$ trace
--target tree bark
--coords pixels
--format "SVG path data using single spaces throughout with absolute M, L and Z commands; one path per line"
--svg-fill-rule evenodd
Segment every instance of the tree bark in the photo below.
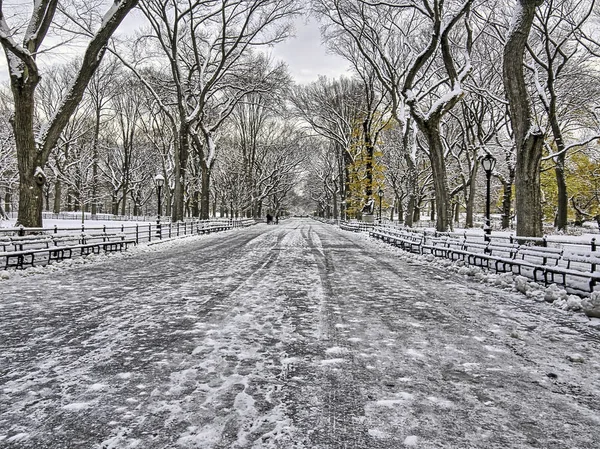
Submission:
M 447 173 L 442 142 L 439 129 L 439 123 L 435 120 L 434 123 L 430 123 L 422 129 L 427 139 L 429 148 L 429 157 L 432 169 L 435 195 L 435 205 L 434 214 L 436 223 L 436 230 L 440 232 L 444 232 L 448 230 L 450 216 L 449 211 L 449 198 L 447 184 Z
M 59 214 L 61 209 L 62 184 L 61 180 L 57 180 L 54 187 L 54 194 L 53 213 L 55 214 Z
M 565 162 L 566 154 L 562 153 L 557 157 L 555 171 L 558 192 L 557 193 L 557 205 L 556 228 L 563 231 L 567 229 L 568 221 L 568 193 L 565 176 Z
M 201 194 L 201 206 L 200 219 L 208 219 L 210 211 L 210 169 L 203 161 L 202 166 L 202 180 L 201 185 L 202 189 Z
M 505 45 L 503 57 L 503 80 L 509 105 L 509 112 L 516 148 L 516 166 L 515 175 L 516 197 L 517 235 L 522 236 L 541 237 L 543 233 L 542 224 L 541 190 L 540 185 L 540 169 L 544 135 L 534 122 L 524 75 L 523 62 L 525 48 L 534 18 L 536 7 L 542 4 L 543 0 L 519 0 L 517 6 L 513 23 Z
M 474 225 L 474 205 L 477 187 L 477 183 L 475 181 L 478 171 L 478 164 L 474 161 L 473 168 L 471 171 L 471 181 L 467 190 L 465 186 L 465 191 L 468 192 L 466 200 L 466 219 L 465 228 L 472 228 Z

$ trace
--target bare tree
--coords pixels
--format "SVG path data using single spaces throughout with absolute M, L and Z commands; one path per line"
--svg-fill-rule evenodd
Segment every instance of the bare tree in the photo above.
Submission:
M 86 29 L 86 34 L 91 38 L 82 58 L 82 64 L 69 89 L 52 120 L 36 134 L 34 126 L 35 104 L 35 91 L 41 78 L 40 68 L 37 61 L 37 56 L 41 50 L 45 38 L 53 22 L 59 4 L 59 0 L 39 0 L 34 3 L 32 12 L 24 33 L 21 33 L 16 24 L 13 29 L 7 22 L 3 4 L 0 2 L 0 41 L 7 57 L 14 104 L 14 117 L 13 126 L 17 152 L 20 181 L 18 222 L 25 227 L 42 227 L 43 189 L 46 179 L 44 169 L 49 157 L 70 117 L 83 97 L 87 84 L 100 64 L 110 38 L 129 11 L 136 6 L 139 0 L 115 0 L 104 16 L 95 33 Z
M 404 106 L 408 107 L 411 115 L 427 142 L 427 149 L 434 177 L 437 229 L 445 231 L 449 223 L 449 206 L 446 167 L 440 129 L 441 120 L 460 100 L 464 94 L 463 84 L 471 69 L 469 57 L 472 41 L 469 17 L 472 0 L 463 2 L 409 1 L 395 3 L 340 0 L 320 0 L 315 2 L 318 11 L 326 15 L 340 30 L 349 35 L 363 56 L 372 66 L 392 101 L 392 111 L 401 126 L 405 126 Z M 455 31 L 463 18 L 465 25 L 462 32 Z M 461 47 L 465 50 L 461 58 L 458 51 Z
M 542 214 L 540 182 L 540 169 L 544 138 L 544 134 L 540 128 L 534 121 L 530 99 L 525 80 L 523 60 L 527 42 L 535 15 L 536 8 L 542 4 L 544 0 L 518 0 L 514 13 L 512 24 L 507 36 L 503 57 L 503 80 L 506 94 L 509 104 L 509 111 L 516 150 L 516 171 L 515 175 L 517 228 L 517 234 L 521 236 L 542 237 Z
M 175 147 L 174 197 L 172 215 L 173 220 L 182 220 L 184 213 L 184 192 L 186 185 L 188 165 L 192 142 L 196 151 L 201 152 L 202 174 L 202 214 L 208 215 L 208 205 L 210 189 L 210 173 L 216 157 L 215 133 L 231 113 L 235 105 L 249 93 L 269 88 L 271 72 L 252 70 L 265 59 L 260 55 L 253 55 L 252 49 L 281 41 L 289 35 L 289 28 L 285 23 L 286 19 L 300 10 L 300 6 L 292 0 L 232 1 L 201 0 L 190 4 L 184 4 L 175 0 L 148 0 L 140 6 L 151 25 L 154 34 L 151 38 L 159 51 L 154 56 L 167 59 L 168 72 L 162 73 L 166 78 L 154 80 L 145 79 L 134 63 L 129 65 L 145 82 L 170 120 L 173 131 L 176 136 Z M 171 91 L 172 99 L 165 99 L 158 90 Z

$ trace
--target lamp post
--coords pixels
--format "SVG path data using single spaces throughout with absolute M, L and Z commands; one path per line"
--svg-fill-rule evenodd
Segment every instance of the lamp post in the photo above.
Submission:
M 379 198 L 379 221 L 381 224 L 382 220 L 382 201 L 384 194 L 384 192 L 382 188 L 380 187 L 377 193 Z
M 154 179 L 157 188 L 158 206 L 157 228 L 157 232 L 159 239 L 162 239 L 161 224 L 161 217 L 162 213 L 161 202 L 161 194 L 162 188 L 165 182 L 163 175 L 157 174 Z
M 491 175 L 496 163 L 496 159 L 490 154 L 487 154 L 482 158 L 481 163 L 483 168 L 486 173 L 486 221 L 484 229 L 484 236 L 486 241 L 490 240 L 491 229 L 490 212 L 490 197 L 491 179 Z

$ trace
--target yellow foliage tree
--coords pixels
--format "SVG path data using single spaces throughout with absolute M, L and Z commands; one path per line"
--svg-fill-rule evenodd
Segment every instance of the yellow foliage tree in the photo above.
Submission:
M 568 217 L 576 222 L 588 220 L 600 213 L 600 160 L 594 158 L 584 152 L 578 152 L 571 155 L 565 167 L 565 177 L 570 199 Z M 542 166 L 541 181 L 543 204 L 544 220 L 552 222 L 555 217 L 558 199 L 556 177 L 553 169 L 555 165 L 550 161 L 545 161 Z
M 576 221 L 583 221 L 583 219 L 590 219 L 600 214 L 600 159 L 591 157 L 582 152 L 572 155 L 569 162 L 566 167 L 566 177 L 570 200 L 570 214 Z
M 347 212 L 349 217 L 356 218 L 360 218 L 362 214 L 363 209 L 372 198 L 374 202 L 374 212 L 379 205 L 376 192 L 384 187 L 385 171 L 385 167 L 381 162 L 382 153 L 378 148 L 380 142 L 374 142 L 372 150 L 368 146 L 368 139 L 364 138 L 362 130 L 360 126 L 355 126 L 353 133 L 350 153 L 352 154 L 353 161 L 348 168 L 348 186 L 347 199 L 348 207 Z M 382 202 L 382 207 L 387 207 L 386 203 Z

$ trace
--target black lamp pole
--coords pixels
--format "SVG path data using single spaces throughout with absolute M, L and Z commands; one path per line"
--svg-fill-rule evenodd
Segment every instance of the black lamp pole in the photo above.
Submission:
M 162 209 L 161 199 L 162 197 L 161 192 L 165 181 L 162 175 L 158 174 L 155 178 L 155 182 L 157 187 L 158 205 L 157 228 L 157 232 L 159 239 L 162 239 L 161 221 Z
M 491 229 L 490 209 L 491 199 L 491 178 L 492 172 L 495 166 L 496 162 L 495 158 L 489 154 L 487 154 L 481 161 L 483 167 L 486 173 L 486 222 L 484 232 L 484 236 L 486 241 L 490 241 Z
M 380 188 L 378 191 L 379 201 L 379 220 L 380 224 L 382 220 L 382 199 L 384 195 L 384 193 L 383 189 Z

